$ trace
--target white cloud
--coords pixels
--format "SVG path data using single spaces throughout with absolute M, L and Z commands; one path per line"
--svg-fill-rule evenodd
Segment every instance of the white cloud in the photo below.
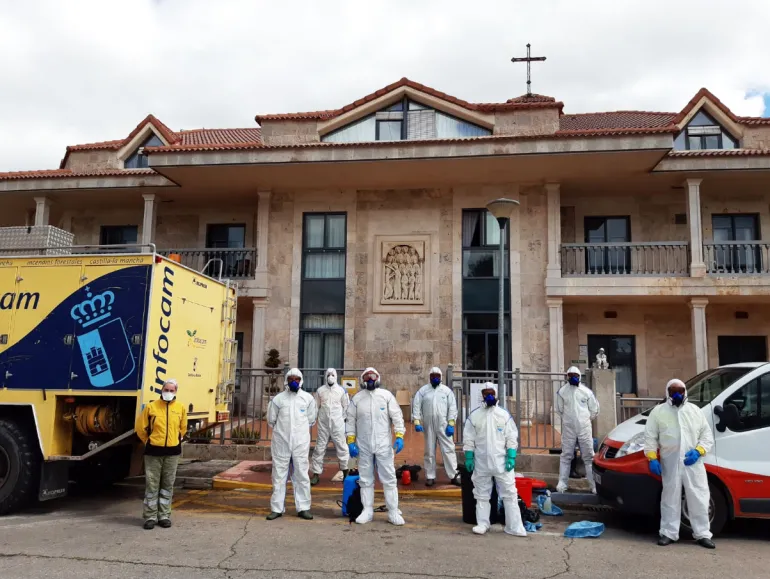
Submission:
M 525 92 L 525 66 L 510 64 L 510 57 L 524 55 L 527 41 L 533 44 L 533 55 L 547 55 L 546 63 L 533 63 L 533 90 L 565 101 L 565 112 L 628 109 L 679 111 L 701 86 L 706 86 L 738 114 L 760 115 L 763 108 L 761 97 L 745 95 L 770 89 L 766 24 L 770 19 L 770 2 L 759 0 L 628 0 L 612 2 L 605 0 L 477 0 L 473 2 L 450 0 L 291 0 L 273 1 L 225 0 L 27 1 L 0 0 L 0 171 L 57 167 L 66 145 L 123 137 L 150 111 L 173 128 L 254 126 L 254 114 L 336 108 L 405 76 L 469 101 L 502 101 Z

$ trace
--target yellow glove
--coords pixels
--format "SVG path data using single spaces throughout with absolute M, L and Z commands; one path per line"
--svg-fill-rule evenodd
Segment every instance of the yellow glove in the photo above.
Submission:
M 456 423 L 455 420 L 449 420 L 448 423 L 449 425 L 454 427 Z
M 649 459 L 647 460 L 656 460 L 658 459 L 658 455 L 657 452 L 653 451 L 651 451 L 645 454 L 645 456 Z
M 347 444 L 351 444 L 355 442 L 356 440 L 356 435 L 354 434 L 348 434 L 347 437 Z
M 696 446 L 695 448 L 699 453 L 701 456 L 705 456 L 706 452 L 706 450 L 701 446 Z
M 395 436 L 397 438 L 402 438 L 403 440 L 404 435 L 403 433 L 396 433 Z

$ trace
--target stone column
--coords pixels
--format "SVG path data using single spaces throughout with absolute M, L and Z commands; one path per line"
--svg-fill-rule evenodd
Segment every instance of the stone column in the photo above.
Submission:
M 265 335 L 266 313 L 268 302 L 263 298 L 254 298 L 253 303 L 252 336 L 251 337 L 251 368 L 260 368 L 264 367 L 265 355 Z
M 690 303 L 692 323 L 692 333 L 696 367 L 696 374 L 708 370 L 709 364 L 707 336 L 706 307 L 708 304 L 708 298 L 691 298 Z
M 564 341 L 563 318 L 563 300 L 560 298 L 549 298 L 546 300 L 549 311 L 549 329 L 550 333 L 549 337 L 550 347 L 550 372 L 560 374 L 566 372 L 566 367 L 564 357 Z
M 600 407 L 600 412 L 594 423 L 594 429 L 593 434 L 600 440 L 608 434 L 617 424 L 616 403 L 617 405 L 615 370 L 603 370 L 595 369 L 591 371 L 591 386 Z
M 143 245 L 147 245 L 155 242 L 155 233 L 157 217 L 156 212 L 157 202 L 157 198 L 155 194 L 143 194 L 142 196 L 144 200 L 144 210 L 141 243 Z M 150 252 L 149 248 L 146 247 L 142 248 L 142 252 Z
M 271 191 L 267 190 L 259 190 L 257 193 L 258 197 L 257 218 L 256 269 L 255 267 L 255 280 L 263 282 L 259 287 L 267 287 L 268 239 L 270 212 L 270 205 Z
M 547 249 L 548 253 L 547 278 L 561 278 L 561 272 L 560 248 L 561 244 L 561 217 L 560 184 L 557 183 L 545 184 L 547 195 L 547 222 L 548 226 L 547 237 Z
M 46 197 L 35 197 L 34 200 L 36 204 L 34 226 L 40 226 L 49 225 L 50 211 L 50 200 Z
M 701 209 L 700 192 L 701 179 L 686 179 L 687 197 L 687 215 L 690 237 L 690 248 L 691 254 L 690 275 L 693 277 L 704 277 L 706 273 L 706 267 L 703 256 L 702 217 Z

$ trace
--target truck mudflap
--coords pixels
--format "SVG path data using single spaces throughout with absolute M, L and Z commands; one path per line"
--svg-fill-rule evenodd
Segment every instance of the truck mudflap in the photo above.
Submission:
M 68 495 L 69 479 L 69 472 L 70 466 L 68 462 L 62 461 L 49 461 L 42 463 L 38 498 L 41 502 L 64 497 Z

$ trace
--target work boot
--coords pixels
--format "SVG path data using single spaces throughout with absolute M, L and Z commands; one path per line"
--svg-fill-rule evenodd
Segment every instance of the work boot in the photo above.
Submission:
M 426 479 L 426 481 L 425 485 L 428 487 L 432 487 L 435 483 L 435 479 Z
M 173 525 L 170 519 L 163 519 L 158 522 L 158 526 L 162 528 L 169 528 Z
M 668 546 L 674 543 L 676 541 L 674 541 L 668 537 L 660 534 L 659 539 L 657 544 L 660 546 Z
M 450 481 L 452 485 L 460 487 L 461 485 L 461 478 L 459 473 L 458 473 Z
M 310 478 L 310 482 L 311 486 L 315 486 L 316 485 L 320 482 L 320 478 L 319 474 L 315 473 L 314 473 L 312 477 Z
M 156 525 L 156 521 L 154 520 L 148 520 L 144 522 L 143 528 L 146 530 L 150 530 L 154 529 Z
M 271 512 L 265 519 L 269 521 L 274 520 L 282 516 L 282 513 L 278 512 Z
M 701 538 L 696 541 L 698 545 L 708 549 L 715 549 L 716 547 L 714 543 L 711 539 L 707 538 Z
M 472 528 L 472 532 L 475 534 L 479 535 L 483 535 L 487 532 L 488 528 L 485 526 L 481 525 L 477 525 Z
M 306 510 L 298 512 L 297 516 L 302 519 L 305 520 L 313 520 L 313 516 L 310 510 Z

